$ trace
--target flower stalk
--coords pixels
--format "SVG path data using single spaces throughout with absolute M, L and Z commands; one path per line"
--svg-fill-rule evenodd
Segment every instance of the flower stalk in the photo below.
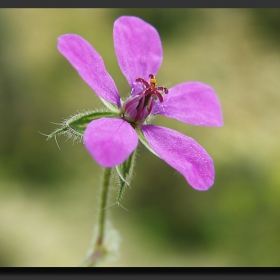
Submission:
M 92 245 L 89 251 L 88 255 L 82 264 L 82 266 L 92 267 L 97 265 L 98 262 L 102 259 L 104 259 L 109 252 L 104 243 L 105 236 L 106 232 L 105 233 L 105 228 L 107 213 L 107 207 L 109 195 L 109 189 L 111 173 L 111 168 L 104 168 L 103 177 L 102 187 L 101 192 L 101 200 L 99 212 L 98 222 L 97 226 L 98 230 L 97 237 L 94 236 L 95 243 Z

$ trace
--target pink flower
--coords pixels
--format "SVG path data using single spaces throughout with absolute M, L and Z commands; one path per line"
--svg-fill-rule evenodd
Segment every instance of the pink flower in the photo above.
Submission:
M 147 124 L 147 118 L 159 114 L 188 124 L 206 126 L 221 126 L 223 122 L 220 104 L 216 94 L 211 87 L 199 82 L 187 82 L 179 84 L 169 89 L 162 87 L 157 87 L 156 75 L 161 65 L 163 56 L 161 42 L 159 35 L 155 28 L 137 17 L 129 16 L 122 16 L 115 21 L 113 32 L 115 50 L 120 68 L 129 83 L 131 90 L 131 95 L 125 102 L 121 102 L 120 96 L 113 79 L 106 70 L 104 63 L 101 57 L 89 43 L 78 35 L 67 34 L 58 38 L 58 49 L 78 72 L 83 79 L 98 95 L 104 103 L 116 113 L 116 117 L 110 118 L 102 118 L 92 121 L 88 124 L 84 133 L 84 142 L 87 149 L 94 159 L 103 167 L 114 167 L 124 162 L 136 148 L 138 144 L 138 137 L 148 148 L 183 175 L 191 186 L 198 190 L 206 190 L 213 185 L 215 174 L 213 160 L 204 149 L 195 140 L 169 128 Z

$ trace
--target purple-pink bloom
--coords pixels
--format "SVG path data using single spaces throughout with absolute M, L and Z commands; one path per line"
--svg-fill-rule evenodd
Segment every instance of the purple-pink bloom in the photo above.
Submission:
M 179 84 L 169 89 L 157 85 L 156 76 L 162 62 L 163 55 L 160 37 L 156 29 L 152 26 L 139 18 L 132 16 L 122 16 L 115 21 L 113 30 L 114 46 L 120 68 L 126 78 L 131 89 L 131 95 L 126 101 L 122 102 L 114 81 L 107 71 L 102 58 L 90 44 L 80 36 L 73 34 L 66 34 L 58 38 L 58 49 L 68 60 L 84 80 L 98 95 L 104 101 L 114 105 L 118 114 L 115 118 L 100 118 L 89 123 L 84 133 L 84 142 L 87 149 L 94 159 L 103 167 L 114 167 L 124 162 L 136 148 L 138 144 L 138 136 L 136 131 L 140 130 L 151 148 L 157 155 L 182 174 L 193 188 L 200 190 L 206 190 L 213 185 L 215 174 L 213 160 L 204 149 L 195 140 L 169 128 L 147 124 L 147 117 L 158 114 L 190 124 L 204 126 L 223 126 L 221 107 L 218 98 L 214 90 L 208 85 L 198 82 L 187 82 Z

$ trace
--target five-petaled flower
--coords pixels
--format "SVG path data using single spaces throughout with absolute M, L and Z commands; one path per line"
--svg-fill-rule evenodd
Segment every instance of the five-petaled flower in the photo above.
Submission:
M 153 26 L 134 16 L 122 16 L 115 21 L 113 30 L 114 46 L 119 65 L 131 89 L 131 95 L 125 102 L 121 101 L 119 93 L 112 78 L 106 70 L 104 63 L 101 57 L 91 45 L 79 35 L 69 34 L 58 37 L 58 49 L 78 72 L 83 79 L 98 95 L 104 103 L 113 107 L 118 114 L 115 118 L 102 118 L 92 121 L 88 124 L 84 133 L 84 142 L 87 149 L 94 159 L 103 167 L 114 167 L 124 162 L 136 148 L 138 144 L 139 131 L 154 153 L 182 174 L 193 188 L 200 190 L 206 190 L 213 185 L 215 172 L 212 158 L 207 153 L 195 140 L 169 128 L 147 124 L 147 117 L 159 114 L 188 124 L 206 126 L 221 126 L 223 122 L 220 104 L 215 92 L 210 86 L 199 82 L 185 82 L 168 89 L 164 87 L 157 87 L 156 75 L 161 65 L 163 56 L 161 42 L 158 32 Z

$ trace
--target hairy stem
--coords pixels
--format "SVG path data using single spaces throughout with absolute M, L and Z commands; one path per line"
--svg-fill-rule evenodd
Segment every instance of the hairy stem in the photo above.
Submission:
M 84 261 L 81 266 L 96 266 L 98 261 L 102 258 L 106 256 L 108 252 L 107 251 L 105 246 L 104 245 L 105 228 L 106 216 L 107 207 L 109 192 L 109 188 L 111 173 L 111 168 L 104 168 L 103 179 L 101 193 L 101 200 L 99 212 L 98 223 L 98 228 L 97 237 L 98 238 L 94 239 L 94 242 L 91 247 L 88 255 Z
M 104 171 L 103 180 L 101 197 L 101 201 L 99 217 L 99 226 L 98 239 L 97 239 L 102 245 L 104 234 L 105 223 L 106 215 L 106 208 L 108 200 L 109 187 L 111 171 L 111 168 L 105 168 Z

